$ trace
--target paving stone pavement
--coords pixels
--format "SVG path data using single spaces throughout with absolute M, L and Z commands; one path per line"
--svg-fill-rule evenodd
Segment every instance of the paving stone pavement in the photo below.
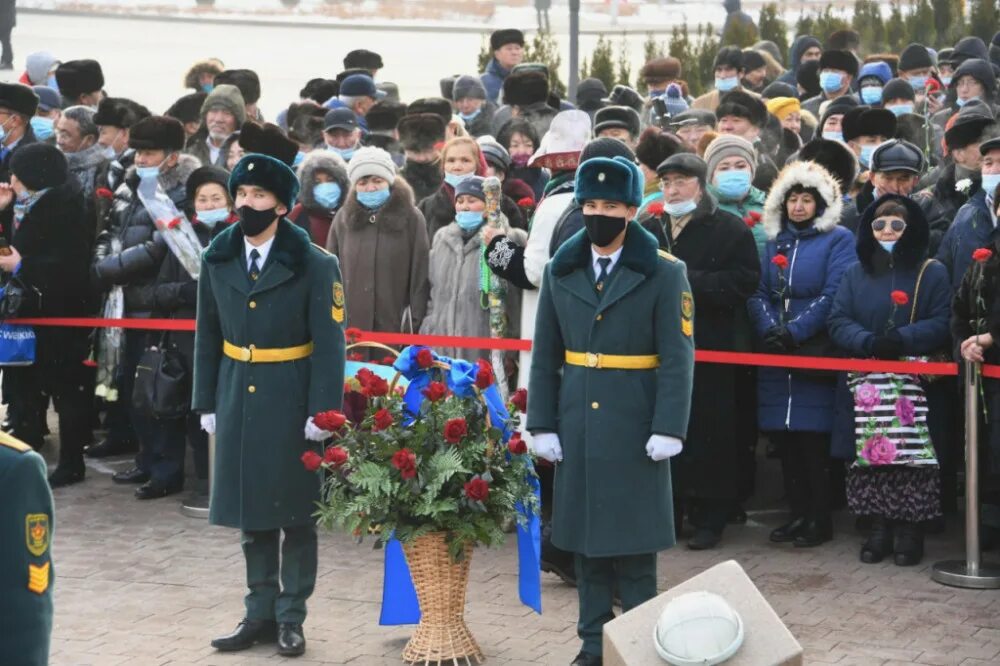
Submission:
M 272 647 L 259 646 L 242 654 L 220 654 L 209 648 L 209 639 L 232 629 L 242 616 L 244 568 L 237 532 L 179 514 L 179 496 L 143 502 L 132 499 L 132 488 L 113 485 L 108 474 L 130 463 L 124 458 L 90 465 L 85 483 L 55 491 L 57 512 L 53 551 L 56 570 L 54 627 L 51 660 L 53 666 L 111 666 L 119 664 L 154 666 L 268 664 L 285 662 Z M 729 526 L 721 549 L 698 553 L 678 547 L 659 555 L 659 589 L 664 590 L 726 559 L 738 560 L 806 649 L 807 664 L 972 666 L 1000 663 L 1000 592 L 959 590 L 938 585 L 929 579 L 929 565 L 940 559 L 962 556 L 961 535 L 956 518 L 945 535 L 928 537 L 925 562 L 916 568 L 860 564 L 857 555 L 860 540 L 847 513 L 837 515 L 837 539 L 817 549 L 800 550 L 767 542 L 767 533 L 785 517 L 774 497 L 743 526 Z M 309 650 L 296 664 L 398 665 L 410 628 L 378 626 L 382 563 L 381 552 L 337 534 L 323 533 L 320 538 L 319 577 L 305 626 Z M 579 648 L 575 632 L 576 593 L 553 576 L 543 574 L 543 615 L 539 616 L 518 603 L 514 538 L 504 548 L 474 552 L 466 618 L 492 665 L 567 665 Z

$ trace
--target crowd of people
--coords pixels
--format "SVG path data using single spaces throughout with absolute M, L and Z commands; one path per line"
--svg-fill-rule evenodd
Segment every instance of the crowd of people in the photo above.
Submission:
M 583 79 L 572 101 L 554 96 L 545 64 L 524 62 L 524 34 L 505 28 L 490 35 L 492 58 L 484 72 L 443 78 L 440 96 L 401 102 L 397 85 L 379 79 L 382 58 L 368 49 L 348 52 L 336 78 L 315 78 L 269 123 L 258 107 L 263 85 L 256 73 L 209 59 L 195 63 L 183 79 L 192 91 L 158 114 L 136 100 L 109 96 L 100 63 L 32 52 L 18 83 L 0 84 L 0 217 L 8 315 L 193 320 L 198 307 L 198 271 L 169 232 L 182 223 L 201 249 L 240 218 L 228 185 L 230 172 L 245 154 L 265 154 L 294 168 L 301 188 L 286 217 L 337 258 L 343 271 L 347 328 L 483 338 L 495 335 L 486 298 L 491 275 L 507 281 L 507 336 L 531 339 L 545 265 L 570 238 L 586 232 L 584 212 L 574 196 L 576 170 L 590 158 L 622 158 L 636 165 L 645 183 L 635 219 L 666 252 L 684 262 L 693 295 L 693 336 L 698 349 L 867 358 L 1000 360 L 993 334 L 1000 316 L 1000 237 L 995 232 L 1000 201 L 999 32 L 989 45 L 972 36 L 939 51 L 914 42 L 897 55 L 829 47 L 822 36 L 799 35 L 786 55 L 771 43 L 721 48 L 714 59 L 715 89 L 693 99 L 683 79 L 685 64 L 668 55 L 646 62 L 639 75 L 647 92 Z M 771 532 L 771 540 L 811 548 L 832 539 L 831 511 L 848 505 L 869 530 L 860 559 L 914 565 L 922 558 L 923 534 L 956 507 L 962 454 L 962 400 L 956 379 L 885 373 L 849 373 L 701 364 L 696 368 L 688 438 L 672 464 L 676 529 L 691 526 L 689 549 L 717 548 L 727 524 L 746 520 L 743 506 L 753 495 L 758 441 L 780 461 L 791 520 Z M 35 448 L 43 446 L 50 401 L 59 415 L 59 461 L 49 480 L 53 488 L 84 481 L 84 460 L 136 452 L 135 467 L 114 474 L 114 482 L 135 485 L 138 499 L 160 498 L 182 490 L 188 446 L 200 480 L 208 477 L 207 436 L 189 403 L 195 339 L 192 332 L 38 327 L 35 364 L 3 368 L 4 429 Z M 1000 468 L 1000 386 L 985 378 L 987 473 Z M 987 482 L 984 515 L 987 546 L 1000 534 L 1000 494 Z M 532 357 L 529 351 L 504 359 L 511 387 L 527 386 Z M 546 542 L 543 567 L 566 578 L 575 576 L 566 554 Z M 150 363 L 172 379 L 175 392 L 151 394 Z M 488 210 L 488 177 L 502 181 L 498 211 Z M 475 359 L 481 350 L 441 349 L 445 355 Z M 542 466 L 543 488 L 549 505 L 553 468 Z

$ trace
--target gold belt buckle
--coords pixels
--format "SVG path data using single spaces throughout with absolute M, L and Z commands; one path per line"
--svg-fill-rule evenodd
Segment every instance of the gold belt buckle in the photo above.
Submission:
M 600 368 L 601 363 L 600 354 L 591 353 L 587 352 L 586 355 L 586 366 L 589 368 Z
M 240 347 L 240 360 L 244 362 L 252 362 L 252 349 L 245 347 Z

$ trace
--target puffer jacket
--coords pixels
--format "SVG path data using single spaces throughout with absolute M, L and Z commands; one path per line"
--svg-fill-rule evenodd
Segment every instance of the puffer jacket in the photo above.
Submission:
M 503 68 L 495 58 L 492 58 L 488 64 L 485 71 L 480 75 L 480 79 L 486 89 L 488 100 L 493 102 L 498 103 L 504 80 L 509 76 L 510 71 Z
M 972 254 L 976 249 L 992 246 L 1000 235 L 997 230 L 992 213 L 986 199 L 986 193 L 980 188 L 958 212 L 955 216 L 954 221 L 941 242 L 936 258 L 947 267 L 953 290 L 957 290 L 972 262 Z
M 149 318 L 156 307 L 156 292 L 158 270 L 164 257 L 150 251 L 147 241 L 152 240 L 156 231 L 155 224 L 136 193 L 139 180 L 133 165 L 126 176 L 125 181 L 116 191 L 111 214 L 111 225 L 97 240 L 93 273 L 100 287 L 106 289 L 112 285 L 124 286 L 125 315 L 131 317 Z M 158 175 L 159 185 L 180 211 L 187 208 L 185 185 L 190 174 L 202 164 L 193 156 L 182 154 L 176 166 Z M 121 242 L 121 252 L 115 253 L 111 250 L 114 237 Z
M 843 204 L 839 185 L 833 176 L 817 164 L 807 161 L 791 163 L 779 174 L 765 203 L 762 221 L 769 240 L 761 257 L 761 281 L 757 291 L 748 301 L 748 311 L 757 336 L 761 340 L 770 329 L 784 325 L 797 347 L 816 337 L 826 335 L 827 319 L 844 273 L 856 260 L 853 235 L 839 224 Z M 760 368 L 758 375 L 758 417 L 762 431 L 801 431 L 830 432 L 833 424 L 834 382 L 779 368 Z M 817 189 L 822 200 L 817 209 L 818 213 L 811 226 L 800 229 L 788 222 L 785 210 L 785 198 L 795 185 Z M 771 262 L 777 253 L 787 257 L 788 267 L 783 271 L 786 285 L 782 295 L 779 268 Z
M 341 157 L 330 151 L 322 150 L 314 150 L 307 154 L 297 171 L 298 178 L 301 185 L 298 202 L 286 217 L 309 233 L 312 242 L 325 247 L 333 219 L 347 198 L 350 188 L 350 184 L 347 174 L 346 165 Z M 341 194 L 340 202 L 332 209 L 328 209 L 319 204 L 314 197 L 313 189 L 317 183 L 318 172 L 323 172 L 340 186 Z

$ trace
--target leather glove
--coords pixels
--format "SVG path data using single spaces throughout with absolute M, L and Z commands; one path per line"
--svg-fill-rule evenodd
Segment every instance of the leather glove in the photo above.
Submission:
M 529 443 L 530 449 L 533 454 L 552 463 L 563 461 L 563 454 L 557 433 L 546 432 L 533 435 Z
M 646 453 L 652 460 L 657 462 L 662 461 L 677 455 L 682 451 L 683 445 L 680 439 L 670 436 L 652 434 L 646 445 Z
M 314 441 L 323 441 L 332 437 L 332 433 L 321 429 L 315 425 L 313 417 L 309 417 L 306 422 L 304 429 L 304 433 L 307 440 Z
M 794 347 L 794 340 L 788 330 L 783 326 L 774 326 L 765 333 L 763 342 L 768 351 L 779 353 L 792 350 Z
M 885 335 L 875 336 L 872 342 L 871 349 L 871 353 L 875 358 L 886 360 L 898 359 L 903 354 L 903 342 L 901 336 L 897 331 L 894 330 Z
M 200 418 L 200 423 L 201 429 L 210 435 L 214 435 L 216 431 L 216 417 L 214 413 L 209 414 L 202 414 Z

